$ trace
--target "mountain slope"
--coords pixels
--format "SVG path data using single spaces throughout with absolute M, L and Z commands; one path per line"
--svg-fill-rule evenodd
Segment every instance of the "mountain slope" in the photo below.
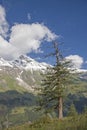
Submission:
M 49 65 L 45 63 L 40 63 L 29 57 L 22 55 L 20 57 L 13 61 L 7 61 L 2 58 L 0 58 L 0 91 L 15 90 L 21 91 L 25 91 L 34 92 L 34 88 L 40 86 L 42 78 L 41 73 L 43 73 L 46 69 L 46 68 L 50 66 L 51 65 Z M 87 82 L 87 70 L 80 70 L 76 71 L 77 75 L 78 83 L 83 84 L 85 84 Z M 75 82 L 73 82 L 75 86 L 75 84 L 76 83 L 76 85 L 81 86 Z M 83 87 L 87 85 L 85 85 L 82 87 L 85 88 Z
M 41 73 L 43 73 L 49 65 L 45 63 L 40 63 L 29 57 L 25 56 L 21 55 L 23 56 L 21 56 L 17 59 L 13 61 L 7 61 L 2 58 L 0 58 L 0 91 L 14 90 L 23 91 L 25 90 L 26 91 L 28 90 L 29 92 L 33 92 L 35 87 L 36 87 L 40 86 L 40 82 L 42 78 L 41 75 Z
M 30 121 L 37 119 L 37 117 L 40 117 L 37 114 L 37 112 L 33 112 L 32 109 L 33 107 L 37 105 L 37 99 L 38 97 L 35 90 L 36 90 L 35 88 L 40 86 L 41 85 L 41 81 L 43 78 L 43 76 L 41 75 L 46 69 L 49 65 L 45 63 L 40 63 L 29 57 L 21 55 L 18 59 L 17 59 L 13 61 L 7 61 L 1 58 L 0 59 L 0 118 L 2 115 L 2 119 L 3 118 L 2 109 L 3 108 L 4 108 L 3 111 L 8 111 L 4 110 L 6 107 L 6 109 L 10 109 L 10 114 L 9 112 L 11 119 L 12 117 L 11 122 L 14 121 L 17 123 L 25 120 Z M 85 105 L 87 105 L 87 72 L 82 70 L 79 70 L 80 73 L 76 73 L 76 78 L 75 76 L 73 81 L 72 79 L 72 83 L 68 84 L 67 85 L 65 90 L 64 105 L 64 114 L 66 115 L 67 111 L 68 113 L 69 106 L 73 103 L 74 103 L 78 112 L 82 112 Z M 22 115 L 21 114 L 21 108 L 23 111 L 23 115 Z M 24 115 L 26 114 L 26 111 L 28 116 Z M 26 119 L 26 117 L 28 118 L 30 119 Z M 14 112 L 14 113 L 12 112 L 13 110 Z M 23 116 L 23 119 L 22 117 L 20 116 Z M 18 111 L 19 113 L 16 112 Z

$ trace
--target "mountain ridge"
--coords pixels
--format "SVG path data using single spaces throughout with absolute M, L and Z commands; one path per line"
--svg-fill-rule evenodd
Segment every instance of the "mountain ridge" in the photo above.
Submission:
M 16 67 L 26 70 L 32 70 L 30 71 L 34 70 L 38 70 L 42 71 L 46 70 L 47 67 L 51 66 L 53 66 L 44 62 L 41 62 L 41 63 L 35 60 L 28 56 L 24 55 L 20 55 L 19 57 L 11 61 L 4 60 L 1 56 L 0 59 L 0 67 L 6 66 L 9 67 Z M 75 69 L 75 72 L 79 73 L 84 72 L 84 73 L 87 72 L 87 70 L 85 69 Z
M 19 86 L 18 90 L 23 88 L 26 90 L 24 91 L 34 92 L 34 88 L 40 86 L 42 77 L 41 78 L 41 73 L 43 73 L 46 69 L 46 68 L 50 66 L 49 64 L 43 63 L 45 62 L 40 63 L 29 57 L 24 55 L 21 55 L 20 57 L 15 60 L 11 61 L 7 61 L 2 58 L 0 58 L 0 84 L 1 82 L 0 87 L 0 89 L 3 90 L 3 85 L 4 87 L 4 89 L 8 90 L 11 89 L 16 89 L 18 85 L 18 88 Z M 11 87 L 14 86 L 14 88 Z
M 29 57 L 24 55 L 21 55 L 20 57 L 15 60 L 11 61 L 7 61 L 0 57 L 0 88 L 1 92 L 3 90 L 4 92 L 4 90 L 6 91 L 10 89 L 13 90 L 17 89 L 19 92 L 19 90 L 22 91 L 28 91 L 33 93 L 34 92 L 35 94 L 35 88 L 40 86 L 41 85 L 41 81 L 43 78 L 43 76 L 41 76 L 41 73 L 45 72 L 46 68 L 50 66 L 52 66 L 48 64 L 43 62 L 41 63 L 40 63 Z M 78 69 L 78 71 L 76 71 L 77 75 L 79 74 L 79 76 L 77 76 L 81 79 L 79 80 L 84 80 L 84 78 L 86 82 L 87 78 L 87 70 Z
M 29 57 L 24 55 L 22 55 L 20 56 L 16 59 L 12 61 L 8 61 L 3 59 L 3 58 L 0 57 L 0 67 L 3 66 L 11 67 L 15 67 L 15 66 L 22 69 L 28 70 L 32 69 L 30 70 L 34 69 L 32 70 L 45 70 L 49 65 L 48 64 L 44 62 L 40 63 Z

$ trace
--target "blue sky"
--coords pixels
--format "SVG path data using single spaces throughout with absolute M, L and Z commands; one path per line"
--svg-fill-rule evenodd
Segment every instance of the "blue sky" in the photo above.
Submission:
M 12 30 L 13 32 L 12 27 L 15 25 L 19 25 L 23 24 L 27 25 L 27 24 L 31 25 L 33 22 L 34 24 L 38 23 L 38 26 L 43 23 L 42 27 L 43 26 L 47 27 L 51 32 L 58 36 L 58 40 L 63 42 L 64 44 L 62 47 L 64 51 L 63 52 L 65 56 L 67 56 L 74 55 L 75 61 L 79 61 L 79 63 L 83 68 L 87 68 L 87 56 L 86 52 L 87 46 L 87 1 L 85 0 L 0 0 L 0 5 L 5 9 L 6 17 L 6 21 L 9 26 L 8 32 L 9 34 Z M 44 40 L 40 39 L 38 40 L 42 40 L 42 42 L 39 47 L 39 51 L 41 52 L 35 54 L 34 52 L 36 51 L 34 47 L 33 54 L 31 50 L 29 54 L 32 57 L 37 57 L 38 60 L 39 58 L 39 57 L 43 55 L 42 51 L 43 52 L 47 53 L 51 50 L 47 47 L 50 42 L 51 42 L 52 38 L 51 34 L 50 37 L 50 41 L 48 40 Z M 4 39 L 8 41 L 14 41 L 14 39 L 10 38 L 4 36 Z M 25 28 L 27 27 L 22 26 Z M 11 38 L 13 36 L 12 34 Z M 48 35 L 50 34 L 45 34 Z M 52 63 L 52 58 L 51 61 Z

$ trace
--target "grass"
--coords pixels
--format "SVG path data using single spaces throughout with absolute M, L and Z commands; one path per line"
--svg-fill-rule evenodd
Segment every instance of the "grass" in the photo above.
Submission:
M 78 115 L 80 116 L 72 117 L 67 117 L 62 120 L 55 119 L 51 119 L 47 117 L 47 118 L 45 117 L 37 121 L 32 124 L 28 124 L 30 123 L 28 121 L 26 124 L 13 127 L 12 127 L 7 130 L 87 130 L 87 115 Z
M 7 74 L 6 75 L 2 74 L 1 76 L 0 74 L 0 92 L 3 92 L 11 90 L 17 90 L 19 92 L 26 92 L 27 90 L 23 87 L 19 85 L 18 84 L 16 80 L 14 80 L 14 78 Z
M 16 107 L 13 109 L 12 110 L 11 114 L 21 114 L 25 113 L 25 111 L 26 107 Z

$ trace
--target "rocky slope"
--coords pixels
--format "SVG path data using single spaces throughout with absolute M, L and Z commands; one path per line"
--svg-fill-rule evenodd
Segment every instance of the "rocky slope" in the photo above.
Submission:
M 2 58 L 0 58 L 0 90 L 3 91 L 10 90 L 10 89 L 14 90 L 12 89 L 17 89 L 21 91 L 27 90 L 31 92 L 32 91 L 34 91 L 34 88 L 40 86 L 40 82 L 42 77 L 41 78 L 41 73 L 44 72 L 49 65 L 45 63 L 40 63 L 29 57 L 23 55 L 22 54 L 19 58 L 13 61 L 7 61 Z

